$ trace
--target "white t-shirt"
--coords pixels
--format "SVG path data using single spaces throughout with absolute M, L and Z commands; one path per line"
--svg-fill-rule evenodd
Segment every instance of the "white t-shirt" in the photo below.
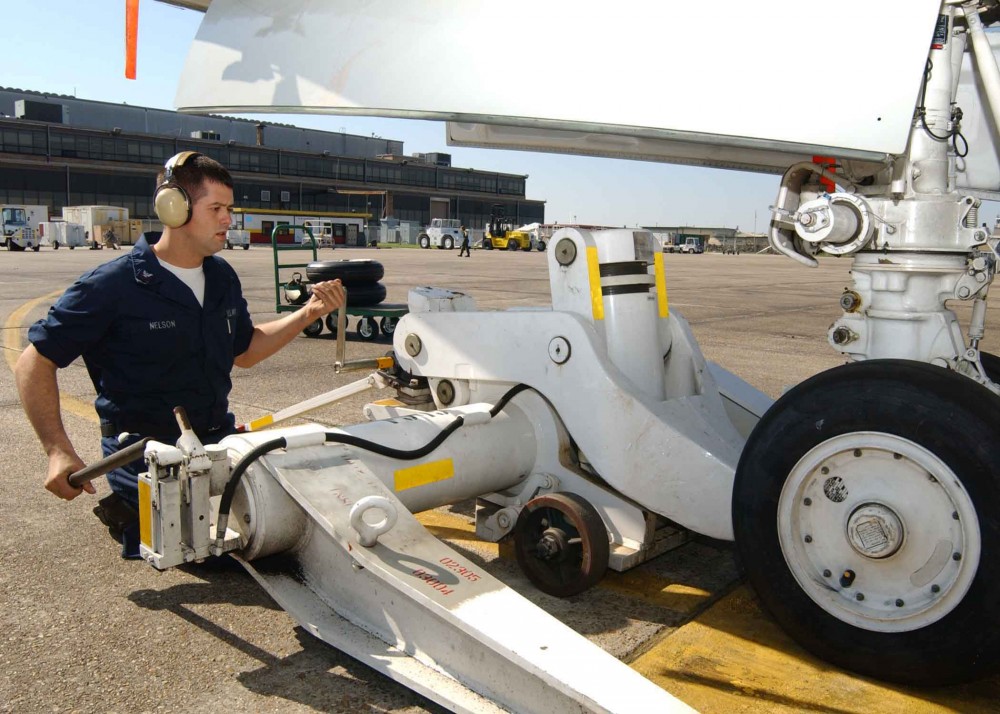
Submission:
M 162 266 L 177 277 L 190 288 L 201 306 L 204 307 L 205 283 L 205 277 L 204 270 L 202 266 L 195 268 L 181 268 L 168 263 L 160 259 L 159 261 Z

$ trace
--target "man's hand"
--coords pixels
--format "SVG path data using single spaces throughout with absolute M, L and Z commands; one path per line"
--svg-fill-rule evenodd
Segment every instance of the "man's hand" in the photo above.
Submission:
M 48 471 L 45 483 L 45 488 L 57 496 L 66 500 L 71 500 L 77 497 L 84 491 L 95 495 L 96 491 L 92 483 L 88 482 L 84 484 L 82 488 L 75 488 L 68 483 L 68 476 L 84 467 L 84 463 L 72 449 L 70 451 L 54 450 L 49 454 Z
M 346 292 L 339 279 L 313 284 L 309 301 L 299 309 L 283 318 L 259 325 L 255 325 L 253 336 L 247 350 L 235 358 L 234 364 L 242 368 L 249 368 L 272 355 L 286 345 L 308 325 L 344 305 L 346 301 Z
M 346 292 L 339 279 L 335 280 L 320 282 L 311 286 L 311 296 L 304 309 L 312 320 L 321 318 L 343 305 L 346 300 Z

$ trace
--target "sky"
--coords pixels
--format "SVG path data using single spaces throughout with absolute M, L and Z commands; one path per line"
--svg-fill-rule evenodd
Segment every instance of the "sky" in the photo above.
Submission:
M 644 162 L 526 152 L 447 147 L 443 122 L 336 116 L 264 115 L 263 120 L 404 141 L 404 152 L 450 152 L 455 166 L 527 175 L 527 198 L 545 200 L 547 221 L 615 226 L 710 226 L 764 232 L 778 188 L 779 176 Z M 0 86 L 116 103 L 171 109 L 187 51 L 197 32 L 203 14 L 148 0 L 141 0 L 136 81 L 124 79 L 124 0 L 8 0 L 5 4 L 4 54 L 0 72 Z

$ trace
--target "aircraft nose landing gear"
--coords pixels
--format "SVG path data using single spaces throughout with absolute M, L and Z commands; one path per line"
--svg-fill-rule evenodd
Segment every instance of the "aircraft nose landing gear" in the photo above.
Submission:
M 1000 596 L 1000 525 L 993 508 L 1000 495 L 1000 452 L 996 448 L 996 424 L 1000 422 L 1000 397 L 971 379 L 939 367 L 905 360 L 870 360 L 826 371 L 791 390 L 768 411 L 748 440 L 737 471 L 733 503 L 736 543 L 750 580 L 765 605 L 795 639 L 821 657 L 862 674 L 911 684 L 936 685 L 969 680 L 991 672 L 1000 664 L 1000 618 L 994 604 Z

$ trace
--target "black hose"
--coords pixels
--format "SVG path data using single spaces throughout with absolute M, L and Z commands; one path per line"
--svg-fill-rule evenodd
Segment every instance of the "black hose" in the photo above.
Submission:
M 366 450 L 382 456 L 404 460 L 412 460 L 420 458 L 432 452 L 464 423 L 464 417 L 458 416 L 436 436 L 429 442 L 423 446 L 413 450 L 403 450 L 385 446 L 376 443 L 353 435 L 333 432 L 327 432 L 324 439 L 328 443 L 338 443 Z
M 501 397 L 490 411 L 491 417 L 495 417 L 516 394 L 531 388 L 526 384 L 521 383 L 517 385 L 509 390 Z
M 278 448 L 283 448 L 287 445 L 284 436 L 260 444 L 249 452 L 238 462 L 225 486 L 220 501 L 216 537 L 217 542 L 220 546 L 224 539 L 230 510 L 239 481 L 251 464 L 265 454 Z

